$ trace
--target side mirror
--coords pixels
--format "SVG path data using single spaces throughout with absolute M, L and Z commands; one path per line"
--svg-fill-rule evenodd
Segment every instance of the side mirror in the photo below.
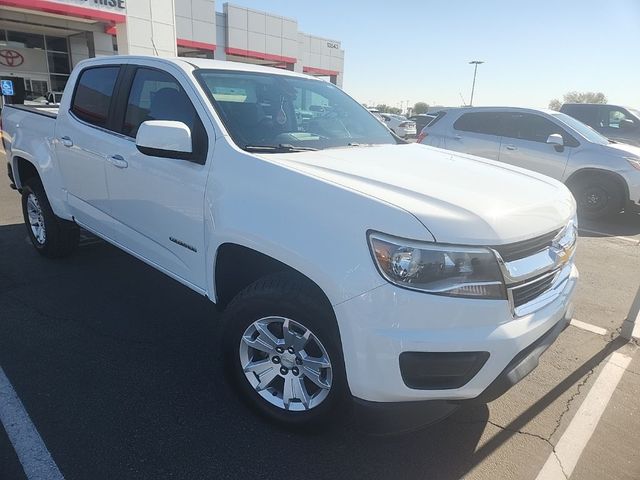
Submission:
M 548 144 L 558 147 L 562 147 L 564 146 L 564 142 L 563 137 L 559 134 L 550 134 L 546 142 Z
M 190 159 L 192 155 L 192 138 L 190 129 L 186 124 L 177 121 L 155 120 L 150 120 L 142 123 L 139 128 L 136 137 L 136 145 L 139 151 L 146 155 L 170 158 L 185 159 Z
M 629 119 L 622 119 L 619 124 L 619 129 L 622 130 L 627 131 L 634 130 L 636 127 L 635 122 Z

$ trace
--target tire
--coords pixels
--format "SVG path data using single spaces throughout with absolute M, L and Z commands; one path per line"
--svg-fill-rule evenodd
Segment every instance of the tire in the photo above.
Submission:
M 283 426 L 297 428 L 322 423 L 326 426 L 341 417 L 347 404 L 348 391 L 339 335 L 333 312 L 308 285 L 306 279 L 287 273 L 279 273 L 260 279 L 243 290 L 230 303 L 224 313 L 223 347 L 226 371 L 242 398 L 261 414 Z M 292 401 L 285 402 L 285 381 L 290 387 Z M 285 325 L 293 335 L 288 337 L 284 333 Z M 308 338 L 305 344 L 301 336 L 305 331 Z M 253 365 L 245 374 L 245 365 Z
M 22 204 L 23 216 L 28 235 L 35 249 L 44 256 L 50 258 L 57 258 L 67 256 L 75 250 L 79 242 L 79 228 L 75 223 L 61 219 L 54 214 L 40 180 L 34 178 L 28 180 L 22 188 Z
M 619 213 L 623 207 L 623 194 L 622 189 L 616 180 L 607 176 L 589 175 L 572 182 L 569 186 L 577 202 L 578 215 L 583 218 L 592 219 L 599 219 Z

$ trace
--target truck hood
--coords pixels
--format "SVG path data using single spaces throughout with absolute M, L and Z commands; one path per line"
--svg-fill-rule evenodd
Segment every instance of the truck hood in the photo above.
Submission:
M 349 147 L 307 152 L 261 155 L 265 160 L 274 161 L 284 166 L 365 194 L 403 209 L 415 216 L 431 233 L 437 242 L 477 245 L 498 245 L 533 238 L 564 226 L 575 213 L 575 203 L 571 194 L 562 184 L 550 178 L 530 171 L 467 155 L 417 144 Z

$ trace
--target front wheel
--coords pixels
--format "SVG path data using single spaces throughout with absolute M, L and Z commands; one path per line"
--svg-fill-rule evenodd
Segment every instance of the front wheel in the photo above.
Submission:
M 569 187 L 575 197 L 579 216 L 589 219 L 599 219 L 619 213 L 622 209 L 623 203 L 623 197 L 622 190 L 616 181 L 608 177 L 592 175 L 580 179 L 572 183 Z
M 56 216 L 51 207 L 41 182 L 37 179 L 29 179 L 22 188 L 22 206 L 24 220 L 30 241 L 37 251 L 44 256 L 54 258 L 66 256 L 73 252 L 79 243 L 79 228 L 75 223 L 64 220 Z
M 327 423 L 339 417 L 341 409 L 336 407 L 346 399 L 346 381 L 338 333 L 333 314 L 312 289 L 305 287 L 304 283 L 288 274 L 277 274 L 255 282 L 238 294 L 225 311 L 225 356 L 226 366 L 241 395 L 257 410 L 271 419 L 288 426 L 302 426 L 320 422 Z

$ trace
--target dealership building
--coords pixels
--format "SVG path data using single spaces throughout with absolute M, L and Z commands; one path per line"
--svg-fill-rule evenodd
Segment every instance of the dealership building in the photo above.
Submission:
M 0 78 L 23 82 L 28 95 L 35 97 L 50 92 L 62 92 L 73 66 L 81 60 L 96 56 L 122 54 L 195 57 L 273 66 L 324 78 L 338 85 L 342 85 L 344 52 L 339 41 L 301 32 L 295 19 L 224 3 L 222 12 L 216 12 L 215 0 L 0 0 Z

